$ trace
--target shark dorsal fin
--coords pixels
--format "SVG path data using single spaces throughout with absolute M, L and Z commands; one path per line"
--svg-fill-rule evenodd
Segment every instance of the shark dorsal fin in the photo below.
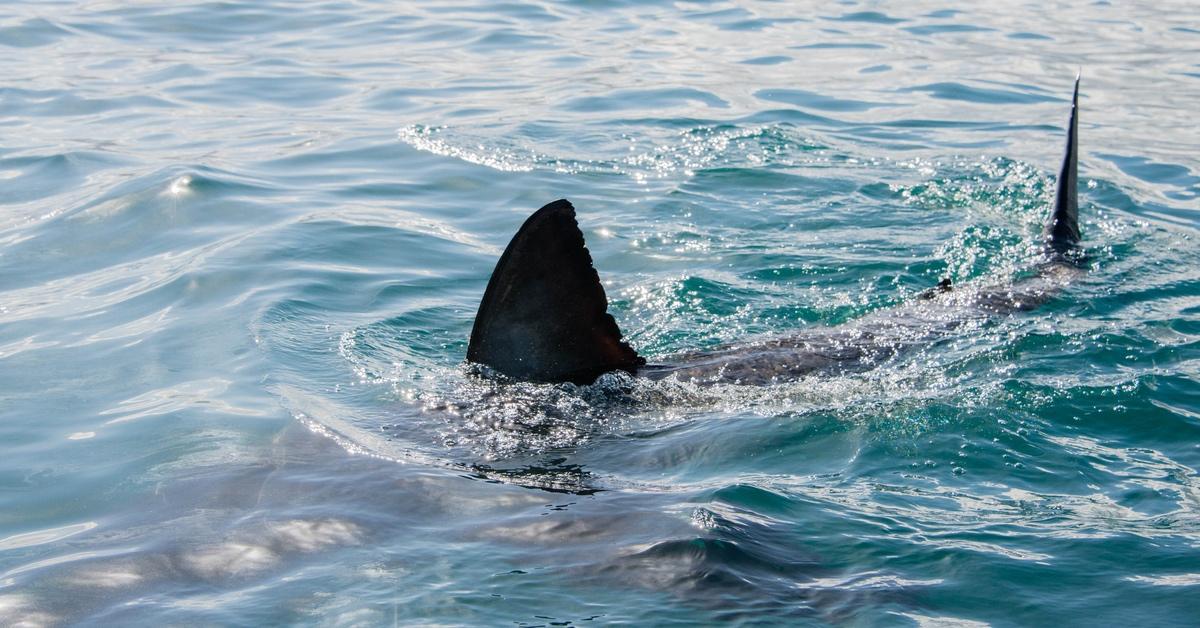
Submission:
M 547 204 L 528 218 L 506 248 L 492 274 L 476 316 L 467 353 L 467 360 L 485 365 L 516 379 L 549 382 L 591 383 L 602 373 L 615 370 L 633 372 L 645 361 L 624 341 L 615 320 L 607 311 L 606 296 L 577 223 L 573 206 L 564 199 Z
M 1071 112 L 1069 120 L 1066 153 L 1058 177 L 1054 209 L 1052 216 L 1046 227 L 1050 248 L 1059 253 L 1063 253 L 1077 246 L 1081 238 L 1078 221 L 1077 180 L 1078 138 L 1078 111 L 1079 77 L 1075 81 Z

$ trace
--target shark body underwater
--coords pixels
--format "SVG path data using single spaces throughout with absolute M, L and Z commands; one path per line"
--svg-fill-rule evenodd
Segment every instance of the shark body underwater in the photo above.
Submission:
M 1058 176 L 1053 209 L 1044 231 L 1044 249 L 1034 275 L 1006 285 L 963 290 L 946 280 L 900 306 L 872 314 L 849 324 L 674 356 L 662 364 L 649 364 L 626 342 L 608 307 L 607 298 L 577 222 L 573 206 L 565 199 L 549 203 L 530 216 L 513 237 L 493 271 L 476 316 L 466 358 L 512 380 L 587 385 L 606 373 L 616 371 L 653 378 L 676 377 L 690 382 L 761 384 L 792 380 L 816 374 L 864 371 L 914 346 L 932 343 L 970 320 L 1029 310 L 1050 300 L 1074 276 L 1082 271 L 1077 193 L 1078 113 L 1079 82 L 1076 78 L 1068 127 L 1066 151 Z

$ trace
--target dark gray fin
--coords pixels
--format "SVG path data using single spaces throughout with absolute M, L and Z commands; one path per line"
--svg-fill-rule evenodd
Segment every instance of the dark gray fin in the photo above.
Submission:
M 1059 173 L 1053 214 L 1045 229 L 1049 248 L 1059 254 L 1064 254 L 1077 247 L 1081 238 L 1078 221 L 1077 178 L 1078 136 L 1078 110 L 1079 76 L 1076 77 L 1068 130 L 1066 154 Z
M 932 299 L 943 293 L 950 292 L 953 288 L 953 284 L 951 279 L 947 277 L 942 279 L 935 287 L 927 289 L 918 295 L 921 299 L 927 300 Z
M 590 383 L 603 373 L 620 369 L 632 373 L 645 362 L 625 341 L 613 317 L 607 313 L 607 299 L 570 203 L 564 199 L 547 204 L 528 218 L 510 242 L 493 272 L 477 313 L 467 353 L 468 361 L 483 364 L 515 379 L 548 382 Z

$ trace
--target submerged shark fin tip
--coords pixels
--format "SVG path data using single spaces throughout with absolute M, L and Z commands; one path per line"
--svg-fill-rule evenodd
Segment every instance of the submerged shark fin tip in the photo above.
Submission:
M 495 267 L 477 313 L 467 353 L 468 361 L 483 364 L 516 379 L 550 382 L 592 383 L 599 374 L 617 369 L 633 373 L 644 361 L 623 339 L 619 328 L 607 309 L 607 300 L 570 202 L 562 199 L 549 203 L 530 216 L 514 236 Z
M 1080 77 L 1077 73 L 1074 85 L 1071 111 L 1069 120 L 1066 152 L 1058 176 L 1053 214 L 1046 227 L 1050 249 L 1061 254 L 1077 246 L 1081 238 L 1078 221 L 1077 180 L 1078 142 L 1078 104 Z

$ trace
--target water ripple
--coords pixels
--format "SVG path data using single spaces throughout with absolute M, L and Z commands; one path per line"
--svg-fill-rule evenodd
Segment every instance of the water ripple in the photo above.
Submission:
M 538 2 L 385 3 L 366 1 L 124 3 L 9 3 L 0 13 L 0 367 L 0 624 L 717 624 L 1073 625 L 1088 617 L 1115 624 L 1185 625 L 1197 615 L 1195 554 L 1200 536 L 1197 206 L 1195 10 L 1185 2 L 1026 6 L 842 5 L 811 12 L 790 3 Z M 804 337 L 875 357 L 869 368 L 751 385 L 607 376 L 589 387 L 503 383 L 462 362 L 478 298 L 511 234 L 531 210 L 561 196 L 572 199 L 618 322 L 641 353 L 663 363 L 692 351 Z M 1046 208 L 1054 193 L 1071 79 L 1083 69 L 1080 172 L 1087 269 L 1036 310 L 986 318 L 967 304 L 1038 273 Z M 956 285 L 945 311 L 913 322 L 923 293 L 946 277 Z

